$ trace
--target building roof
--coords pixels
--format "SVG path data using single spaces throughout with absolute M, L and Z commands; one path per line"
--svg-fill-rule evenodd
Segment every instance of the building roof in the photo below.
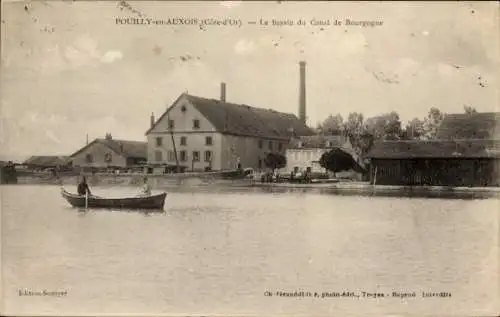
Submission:
M 450 114 L 445 116 L 437 131 L 437 139 L 500 139 L 500 112 L 486 112 L 484 113 L 460 114 Z
M 366 157 L 370 158 L 393 159 L 428 158 L 491 158 L 493 157 L 500 158 L 500 140 L 474 139 L 469 140 L 447 140 L 417 141 L 413 140 L 409 141 L 388 141 L 376 142 Z
M 128 158 L 132 158 L 147 159 L 147 142 L 135 141 L 124 140 L 110 139 L 102 139 L 98 138 L 88 144 L 71 155 L 72 158 L 94 144 L 98 143 L 102 144 L 106 146 L 116 153 L 120 155 Z
M 66 156 L 32 156 L 25 160 L 23 164 L 27 165 L 44 166 L 59 166 L 68 164 L 71 160 L 70 157 Z
M 183 93 L 180 97 L 185 96 L 190 103 L 206 118 L 210 121 L 219 132 L 236 135 L 257 137 L 273 139 L 288 139 L 293 135 L 312 135 L 315 133 L 293 114 L 279 112 L 269 109 L 265 109 L 220 101 L 220 100 L 204 98 Z M 145 133 L 148 134 L 154 127 L 168 112 L 173 107 L 170 107 L 157 121 L 154 126 Z
M 338 148 L 342 148 L 346 143 L 348 141 L 346 137 L 342 135 L 314 135 L 312 136 L 303 136 L 296 138 L 292 139 L 290 144 L 289 149 L 321 149 Z

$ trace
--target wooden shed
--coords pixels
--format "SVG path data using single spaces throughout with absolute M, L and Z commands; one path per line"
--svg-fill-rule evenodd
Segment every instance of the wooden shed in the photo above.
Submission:
M 376 143 L 367 156 L 370 160 L 370 180 L 372 184 L 387 185 L 407 185 L 487 187 L 488 186 L 500 186 L 500 140 L 493 140 L 478 139 L 474 140 L 457 140 L 413 141 L 387 141 Z

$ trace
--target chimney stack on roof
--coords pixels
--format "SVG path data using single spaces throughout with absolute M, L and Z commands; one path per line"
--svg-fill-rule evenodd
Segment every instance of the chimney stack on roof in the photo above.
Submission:
M 152 112 L 150 119 L 150 127 L 152 128 L 154 126 L 155 122 L 154 112 L 153 114 Z
M 299 118 L 302 122 L 306 123 L 306 62 L 304 61 L 300 61 L 299 64 L 300 77 L 299 86 Z
M 220 99 L 222 102 L 226 102 L 226 84 L 227 83 L 221 82 L 220 87 Z

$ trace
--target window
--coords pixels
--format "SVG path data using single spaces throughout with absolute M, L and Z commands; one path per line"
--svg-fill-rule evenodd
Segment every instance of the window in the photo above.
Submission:
M 184 112 L 182 113 L 186 112 L 187 108 L 186 110 L 186 106 L 183 105 L 181 108 L 181 112 Z
M 193 122 L 193 129 L 199 129 L 200 127 L 200 121 L 198 119 L 194 119 Z
M 204 157 L 205 162 L 211 162 L 212 160 L 212 152 L 207 150 L 206 152 L 205 150 Z
M 180 138 L 180 145 L 184 146 L 187 145 L 187 137 L 183 136 Z
M 186 151 L 182 150 L 179 154 L 180 154 L 180 161 L 184 162 L 187 161 L 187 156 Z
M 280 142 L 278 145 L 279 152 L 280 150 L 281 152 L 283 148 L 283 144 Z
M 262 161 L 259 157 L 258 162 L 258 167 L 259 169 L 262 168 Z
M 263 147 L 263 142 L 264 141 L 260 140 L 259 139 L 258 144 L 259 149 L 262 149 Z
M 272 141 L 268 141 L 268 147 L 270 151 L 271 149 L 272 151 L 273 147 Z
M 162 161 L 162 152 L 160 151 L 155 151 L 155 161 L 159 162 Z
M 193 156 L 192 160 L 197 162 L 200 161 L 200 152 L 198 151 L 193 151 Z
M 168 121 L 168 125 L 169 129 L 173 129 L 175 127 L 174 120 L 169 119 Z
M 93 158 L 92 154 L 87 154 L 85 157 L 85 161 L 88 163 L 92 163 L 93 162 Z
M 161 137 L 157 137 L 155 138 L 156 142 L 156 146 L 158 147 L 161 147 L 163 144 L 163 138 Z
M 112 161 L 112 154 L 110 153 L 106 153 L 104 157 L 104 161 L 107 163 L 113 162 Z
M 169 151 L 168 154 L 168 161 L 173 162 L 175 162 L 175 155 L 174 151 Z
M 206 136 L 205 139 L 205 145 L 211 145 L 213 144 L 213 140 L 211 136 Z

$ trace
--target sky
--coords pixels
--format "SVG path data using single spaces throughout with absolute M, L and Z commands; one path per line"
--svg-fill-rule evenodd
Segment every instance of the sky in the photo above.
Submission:
M 220 98 L 220 82 L 227 82 L 227 101 L 298 114 L 299 61 L 306 60 L 307 106 L 308 123 L 313 127 L 329 115 L 340 113 L 345 119 L 350 112 L 362 112 L 366 118 L 396 110 L 404 122 L 416 117 L 424 118 L 430 107 L 437 107 L 447 113 L 462 112 L 465 104 L 481 112 L 498 110 L 499 31 L 499 8 L 496 2 L 396 2 L 392 3 L 320 2 L 227 2 L 67 1 L 2 1 L 0 159 L 26 157 L 32 155 L 69 155 L 84 145 L 87 133 L 90 140 L 104 136 L 108 131 L 117 139 L 144 140 L 152 112 L 158 118 L 182 92 L 210 98 Z M 241 25 L 137 25 L 116 23 L 117 19 L 140 17 L 166 22 L 173 18 L 205 19 L 211 18 L 240 20 Z M 353 21 L 379 21 L 377 26 L 345 25 L 346 19 Z M 272 19 L 293 21 L 294 25 L 272 26 Z M 313 20 L 329 21 L 330 25 L 311 25 Z M 270 21 L 267 26 L 260 23 L 260 19 Z M 305 25 L 296 25 L 299 19 L 305 21 Z M 343 25 L 332 25 L 335 20 L 341 21 Z

